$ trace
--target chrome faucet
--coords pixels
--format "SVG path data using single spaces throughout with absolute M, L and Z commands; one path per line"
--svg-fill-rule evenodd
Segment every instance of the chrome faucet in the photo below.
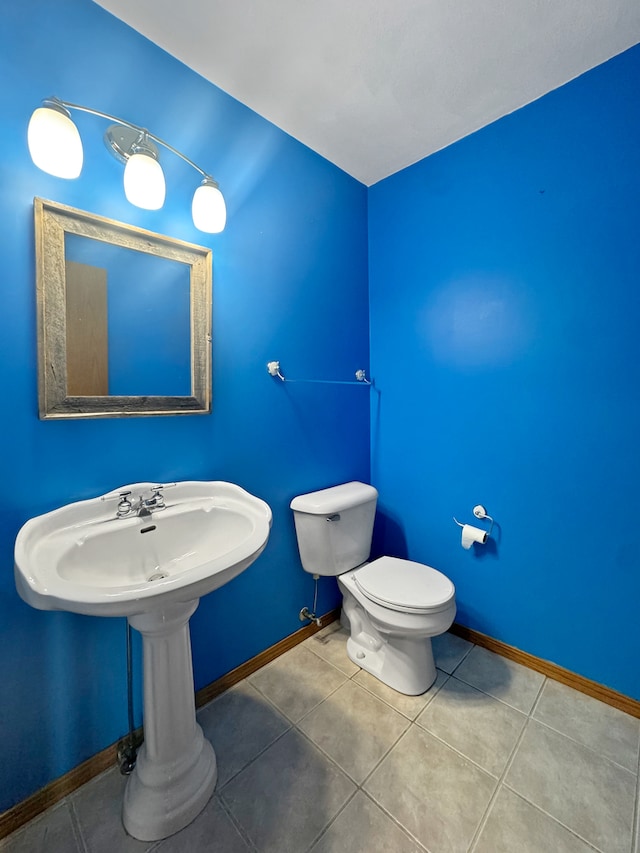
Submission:
M 130 517 L 132 515 L 136 515 L 143 518 L 151 515 L 153 511 L 158 511 L 165 508 L 166 504 L 161 490 L 167 487 L 162 485 L 150 487 L 149 491 L 141 493 L 133 503 L 130 498 L 132 491 L 127 491 L 119 493 L 119 500 L 116 514 L 118 518 Z
M 142 518 L 150 517 L 152 513 L 151 509 L 147 505 L 147 501 L 144 501 L 142 497 L 140 497 L 139 502 L 135 510 L 138 516 Z

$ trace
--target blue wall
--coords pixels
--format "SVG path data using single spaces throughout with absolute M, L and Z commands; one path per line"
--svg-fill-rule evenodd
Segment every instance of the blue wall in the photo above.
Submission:
M 2 389 L 2 476 L 0 524 L 0 756 L 0 812 L 120 737 L 126 731 L 125 622 L 121 619 L 101 619 L 32 610 L 16 596 L 13 578 L 13 542 L 24 520 L 69 501 L 97 495 L 125 483 L 145 480 L 220 479 L 233 481 L 269 502 L 274 514 L 273 532 L 265 554 L 239 578 L 203 600 L 191 623 L 196 687 L 206 684 L 299 628 L 298 609 L 312 601 L 312 580 L 300 567 L 288 503 L 295 494 L 349 479 L 369 477 L 369 392 L 363 387 L 282 384 L 266 375 L 266 361 L 280 359 L 285 370 L 299 377 L 349 379 L 358 367 L 368 367 L 366 188 L 223 93 L 88 0 L 25 0 L 2 6 L 0 34 L 0 77 L 5 81 L 0 138 L 0 205 L 2 260 L 0 279 L 0 382 Z M 37 416 L 34 244 L 32 202 L 36 195 L 213 248 L 213 415 L 43 422 Z M 79 180 L 67 182 L 46 175 L 32 166 L 26 146 L 26 122 L 41 99 L 52 94 L 144 124 L 214 174 L 226 196 L 229 214 L 226 232 L 213 237 L 194 230 L 189 203 L 199 177 L 176 157 L 164 157 L 168 201 L 161 212 L 141 211 L 125 202 L 121 166 L 105 152 L 102 140 L 104 121 L 76 113 L 85 148 L 85 167 Z M 339 601 L 335 582 L 327 581 L 321 588 L 319 611 L 330 610 Z
M 456 582 L 459 622 L 640 699 L 637 635 L 640 567 L 637 526 L 640 515 L 640 280 L 640 158 L 640 47 L 636 47 L 515 113 L 374 186 L 369 193 L 369 245 L 372 372 L 379 388 L 372 410 L 372 477 L 382 496 L 376 548 L 433 564 Z M 470 523 L 474 504 L 483 503 L 499 523 L 494 542 L 464 552 L 452 515 Z

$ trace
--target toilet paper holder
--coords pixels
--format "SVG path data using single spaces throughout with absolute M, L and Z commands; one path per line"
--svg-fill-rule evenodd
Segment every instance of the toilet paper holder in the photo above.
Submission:
M 488 514 L 484 506 L 482 505 L 476 505 L 472 511 L 474 515 L 477 519 L 485 519 L 490 521 L 490 526 L 486 536 L 490 538 L 494 524 L 494 519 L 490 516 Z M 455 516 L 453 516 L 453 519 L 456 524 L 462 528 L 466 525 L 457 520 Z

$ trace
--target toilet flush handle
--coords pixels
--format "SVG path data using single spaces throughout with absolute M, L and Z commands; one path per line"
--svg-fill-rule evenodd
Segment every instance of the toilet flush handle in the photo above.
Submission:
M 340 515 L 339 513 L 335 513 L 331 515 L 326 517 L 326 522 L 331 522 L 340 520 Z

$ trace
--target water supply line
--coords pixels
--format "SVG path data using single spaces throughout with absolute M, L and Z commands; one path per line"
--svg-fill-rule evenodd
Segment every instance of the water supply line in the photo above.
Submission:
M 300 621 L 310 620 L 310 621 L 315 623 L 319 628 L 322 627 L 321 618 L 316 615 L 318 584 L 319 575 L 314 573 L 313 577 L 315 586 L 314 587 L 314 597 L 312 611 L 310 612 L 306 606 L 301 609 L 299 616 Z
M 128 721 L 129 732 L 119 746 L 117 756 L 120 771 L 122 775 L 129 775 L 135 767 L 137 759 L 137 751 L 142 742 L 142 738 L 136 735 L 135 731 L 133 705 L 132 647 L 132 628 L 126 619 L 126 641 L 127 675 Z

